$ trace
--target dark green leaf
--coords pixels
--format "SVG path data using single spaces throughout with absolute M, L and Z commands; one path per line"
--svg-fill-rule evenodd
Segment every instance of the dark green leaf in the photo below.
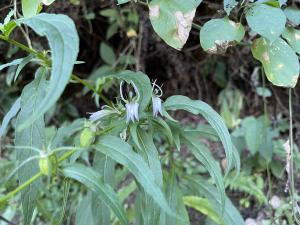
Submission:
M 114 53 L 113 49 L 106 44 L 105 43 L 101 43 L 100 48 L 100 55 L 104 62 L 110 65 L 113 65 L 115 63 L 116 59 L 115 53 Z

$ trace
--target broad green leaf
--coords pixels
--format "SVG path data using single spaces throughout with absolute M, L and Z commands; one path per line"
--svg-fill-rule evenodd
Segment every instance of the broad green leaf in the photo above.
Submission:
M 204 196 L 209 202 L 225 225 L 245 225 L 245 223 L 241 215 L 237 209 L 232 203 L 229 198 L 225 197 L 225 204 L 224 209 L 222 206 L 221 199 L 220 195 L 215 187 L 202 178 L 198 176 L 190 176 L 188 177 L 187 178 L 189 187 L 193 187 L 193 189 L 197 191 L 200 196 Z
M 243 39 L 245 32 L 244 27 L 240 23 L 236 23 L 232 21 L 227 17 L 220 19 L 212 19 L 207 22 L 203 26 L 200 31 L 200 42 L 201 46 L 205 51 L 216 54 L 219 53 L 225 53 L 228 47 L 233 45 L 238 42 L 239 42 Z
M 184 0 L 186 1 L 178 0 L 154 0 L 149 3 L 149 15 L 151 23 L 156 33 L 170 46 L 174 48 L 179 50 L 183 47 L 187 40 L 192 26 L 192 22 L 196 11 L 197 3 L 195 0 Z
M 93 163 L 93 167 L 103 178 L 104 182 L 114 188 L 114 184 L 115 164 L 112 159 L 111 159 L 107 156 L 99 152 L 96 152 L 94 158 Z M 92 208 L 92 216 L 94 219 L 94 225 L 110 225 L 111 223 L 111 215 L 109 207 L 102 201 L 101 202 L 98 198 L 97 200 L 97 194 L 93 193 L 91 202 Z M 121 202 L 123 200 L 119 198 Z
M 22 3 L 22 12 L 24 17 L 27 18 L 34 16 L 38 13 L 38 10 L 40 6 L 41 0 L 22 0 L 21 5 Z
M 293 50 L 299 54 L 300 54 L 300 31 L 295 29 L 291 27 L 286 27 L 282 35 L 282 36 L 288 43 L 292 48 Z M 299 12 L 300 14 L 300 11 Z
M 197 115 L 201 114 L 215 130 L 219 136 L 222 143 L 224 147 L 228 162 L 227 172 L 231 169 L 234 163 L 236 162 L 236 168 L 239 170 L 237 166 L 240 158 L 236 158 L 236 154 L 232 154 L 235 150 L 233 147 L 229 132 L 223 120 L 219 114 L 215 111 L 207 104 L 199 100 L 193 100 L 184 96 L 176 95 L 171 97 L 170 97 L 165 101 L 164 106 L 166 110 L 185 110 L 193 114 Z
M 20 104 L 20 100 L 22 99 L 18 98 L 7 113 L 6 114 L 3 119 L 0 129 L 0 139 L 4 134 L 5 136 L 7 128 L 9 124 L 9 123 L 13 117 L 15 117 L 18 112 L 20 109 L 21 105 Z
M 184 142 L 192 153 L 204 166 L 207 170 L 208 172 L 211 176 L 217 187 L 221 197 L 222 202 L 224 203 L 225 199 L 225 189 L 223 181 L 221 169 L 219 165 L 216 161 L 211 154 L 210 150 L 203 144 L 199 141 L 198 137 L 186 131 L 181 133 L 184 140 Z
M 229 15 L 231 11 L 238 3 L 236 0 L 225 0 L 223 1 L 224 7 L 224 9 L 227 14 L 228 15 Z
M 114 78 L 121 79 L 129 83 L 129 82 L 133 81 L 135 85 L 136 85 L 138 89 L 140 94 L 139 111 L 142 112 L 150 102 L 152 95 L 152 88 L 151 83 L 148 77 L 148 76 L 141 72 L 135 72 L 127 70 L 114 74 L 109 74 L 106 76 L 107 78 L 111 77 Z
M 189 207 L 194 209 L 205 215 L 209 218 L 211 219 L 218 224 L 223 224 L 222 220 L 219 217 L 215 211 L 212 207 L 207 199 L 196 196 L 184 196 L 183 199 L 184 204 Z
M 64 15 L 50 14 L 43 13 L 27 19 L 19 19 L 19 22 L 31 27 L 39 36 L 46 36 L 51 50 L 52 64 L 50 81 L 46 96 L 44 98 L 39 104 L 35 114 L 29 116 L 19 129 L 23 129 L 50 109 L 58 99 L 64 90 L 71 76 L 74 64 L 76 60 L 79 49 L 79 41 L 77 32 L 73 21 L 68 17 Z
M 79 164 L 76 164 L 69 167 L 63 168 L 63 172 L 65 176 L 76 180 L 81 183 L 87 187 L 97 195 L 98 199 L 105 202 L 105 204 L 111 208 L 120 221 L 122 225 L 130 225 L 127 219 L 126 214 L 117 195 L 114 191 L 108 184 L 104 183 L 103 178 L 97 173 L 92 169 Z
M 108 44 L 102 43 L 101 42 L 100 49 L 100 55 L 104 62 L 110 65 L 113 65 L 115 63 L 116 59 L 115 53 L 113 52 L 112 48 L 107 45 Z
M 40 68 L 37 72 L 34 80 L 29 84 L 25 87 L 21 95 L 21 101 L 20 105 L 21 109 L 18 115 L 16 123 L 15 142 L 15 146 L 22 146 L 33 147 L 41 149 L 45 146 L 45 127 L 43 115 L 40 115 L 32 124 L 19 132 L 18 128 L 27 118 L 33 114 L 35 114 L 38 109 L 39 102 L 43 100 L 45 96 L 48 84 L 46 80 L 46 73 L 44 68 Z M 36 201 L 38 196 L 38 192 L 42 186 L 40 180 L 37 180 L 23 190 L 21 197 L 23 211 L 24 221 L 23 220 L 24 225 L 28 225 L 31 224 L 31 220 L 34 209 L 36 205 Z M 18 171 L 18 177 L 21 184 L 25 182 L 30 178 L 36 173 L 40 171 L 37 163 L 32 163 L 25 164 L 22 169 Z M 16 149 L 16 154 L 19 164 L 30 157 L 31 157 L 39 153 L 32 150 L 24 149 Z
M 251 49 L 253 56 L 263 64 L 264 71 L 269 81 L 275 85 L 279 86 L 288 87 L 294 87 L 297 82 L 299 74 L 299 62 L 297 56 L 293 50 L 285 41 L 279 38 L 272 43 L 264 38 L 259 38 L 254 41 Z
M 288 20 L 292 22 L 295 25 L 299 25 L 300 23 L 300 12 L 299 8 L 293 7 L 288 7 L 284 9 L 284 12 Z
M 141 156 L 136 153 L 132 150 L 131 146 L 119 138 L 112 136 L 105 136 L 100 138 L 98 142 L 95 146 L 96 150 L 103 153 L 111 158 L 115 161 L 123 165 L 134 175 L 137 180 L 141 185 L 147 194 L 149 194 L 153 199 L 161 208 L 163 210 L 169 214 L 174 215 L 171 210 L 161 190 L 157 184 L 155 184 L 155 179 L 154 175 L 146 163 Z
M 255 4 L 247 11 L 246 16 L 247 22 L 251 29 L 257 33 L 271 41 L 273 41 L 279 37 L 283 31 L 285 27 L 286 20 L 286 16 L 280 8 L 273 7 L 265 4 L 258 3 L 256 4 Z

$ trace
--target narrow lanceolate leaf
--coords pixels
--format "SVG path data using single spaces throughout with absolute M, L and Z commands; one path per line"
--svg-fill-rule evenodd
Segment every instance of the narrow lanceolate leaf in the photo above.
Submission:
M 33 147 L 41 149 L 45 146 L 45 127 L 43 115 L 36 119 L 32 124 L 21 131 L 18 131 L 18 127 L 30 116 L 36 113 L 38 109 L 38 104 L 43 100 L 46 93 L 47 85 L 45 69 L 42 68 L 37 71 L 35 79 L 29 84 L 25 87 L 22 93 L 21 98 L 21 110 L 18 115 L 16 125 L 15 142 L 15 146 L 22 146 Z M 21 197 L 24 219 L 24 225 L 30 225 L 31 219 L 36 203 L 38 192 L 42 186 L 42 185 L 39 179 L 38 181 L 34 182 L 23 190 Z M 39 172 L 38 163 L 31 162 L 22 167 L 22 169 L 18 171 L 18 175 L 20 183 L 24 183 L 26 181 L 36 173 Z M 26 149 L 16 149 L 16 155 L 19 163 L 21 163 L 30 157 L 39 153 L 34 151 Z
M 280 8 L 273 7 L 265 4 L 260 3 L 256 3 L 258 4 L 255 4 L 247 11 L 246 16 L 247 22 L 251 29 L 255 32 L 266 38 L 271 41 L 273 41 L 279 37 L 283 31 L 285 27 L 286 20 L 286 16 Z
M 110 158 L 126 167 L 132 173 L 143 188 L 147 194 L 149 194 L 153 199 L 165 212 L 174 216 L 159 186 L 155 182 L 155 178 L 153 174 L 146 163 L 141 156 L 136 153 L 132 150 L 131 146 L 119 138 L 112 136 L 105 136 L 100 138 L 98 143 L 95 145 L 95 149 L 110 157 Z
M 22 0 L 21 5 L 22 3 L 22 12 L 24 17 L 26 18 L 34 16 L 38 13 L 39 5 L 40 7 L 41 0 Z
M 210 204 L 208 200 L 204 198 L 196 196 L 184 196 L 183 199 L 184 204 L 189 207 L 194 209 L 205 215 L 212 220 L 218 224 L 223 224 L 222 221 L 217 214 L 213 208 Z
M 204 197 L 207 198 L 209 202 L 222 221 L 224 225 L 245 225 L 245 223 L 241 215 L 237 209 L 232 203 L 228 197 L 225 198 L 225 203 L 224 208 L 222 204 L 220 195 L 215 187 L 210 184 L 205 180 L 198 176 L 190 176 L 188 177 L 187 178 L 189 187 L 198 192 L 199 195 Z
M 188 214 L 183 202 L 182 197 L 183 197 L 177 181 L 174 168 L 172 168 L 170 173 L 169 173 L 167 177 L 166 182 L 165 192 L 167 200 L 173 211 L 181 217 L 183 218 L 183 221 L 179 220 L 175 218 L 162 213 L 160 219 L 160 225 L 180 225 L 184 224 L 185 225 L 189 225 L 190 223 Z
M 92 169 L 79 164 L 76 164 L 69 167 L 64 168 L 63 172 L 65 176 L 76 180 L 81 183 L 87 187 L 97 195 L 98 199 L 105 202 L 105 204 L 111 208 L 120 221 L 122 225 L 129 225 L 128 218 L 127 220 L 126 214 L 119 200 L 117 195 L 114 191 L 108 184 L 104 183 L 103 178 L 97 173 Z
M 291 46 L 293 50 L 299 54 L 300 54 L 300 31 L 295 29 L 291 27 L 286 27 L 284 31 L 283 32 L 282 36 L 288 43 Z M 300 11 L 299 12 L 300 14 Z
M 115 163 L 112 159 L 105 155 L 99 152 L 96 152 L 94 158 L 93 162 L 93 166 L 94 170 L 98 172 L 103 178 L 104 182 L 105 183 L 109 185 L 113 188 L 114 188 L 114 183 L 115 183 L 114 179 L 115 169 Z M 106 205 L 104 201 L 100 201 L 97 197 L 97 194 L 93 193 L 91 202 L 92 208 L 92 216 L 94 220 L 94 225 L 110 225 L 111 223 L 111 215 L 110 208 Z M 122 201 L 122 199 L 119 200 Z
M 0 128 L 0 138 L 4 135 L 5 135 L 7 128 L 11 119 L 16 116 L 16 115 L 20 109 L 20 98 L 18 98 L 7 113 L 4 117 Z
M 184 140 L 184 142 L 195 157 L 202 163 L 209 173 L 214 181 L 219 192 L 221 197 L 222 202 L 224 205 L 225 197 L 225 189 L 223 181 L 221 169 L 219 165 L 215 160 L 211 154 L 210 150 L 203 144 L 199 141 L 198 137 L 188 132 L 182 132 L 182 136 Z
M 153 135 L 150 134 L 146 132 L 142 129 L 138 127 L 137 134 L 138 140 L 140 144 L 141 148 L 139 150 L 140 155 L 142 155 L 144 159 L 148 164 L 154 175 L 156 184 L 162 187 L 163 183 L 163 181 L 162 170 L 160 161 L 158 151 L 155 146 L 153 140 Z
M 29 116 L 19 129 L 22 129 L 31 124 L 35 120 L 45 113 L 58 99 L 64 90 L 70 78 L 73 68 L 73 66 L 76 60 L 79 49 L 79 38 L 73 21 L 68 17 L 64 15 L 50 14 L 43 13 L 36 16 L 25 19 L 21 19 L 18 21 L 32 28 L 38 35 L 47 37 L 51 51 L 52 64 L 50 81 L 46 96 L 38 105 L 37 112 L 34 114 Z
M 140 94 L 139 111 L 143 111 L 149 103 L 152 96 L 152 88 L 151 83 L 147 75 L 141 72 L 135 72 L 127 70 L 111 75 L 109 74 L 105 77 L 110 77 L 120 79 L 125 81 L 128 83 L 132 81 L 137 87 Z
M 297 82 L 299 74 L 299 62 L 297 56 L 293 50 L 285 41 L 280 38 L 276 40 L 272 43 L 264 38 L 259 38 L 254 41 L 251 49 L 253 56 L 263 64 L 264 71 L 269 81 L 275 85 L 285 87 L 294 87 Z
M 192 26 L 192 23 L 198 4 L 195 0 L 184 0 L 186 1 L 178 0 L 152 0 L 149 5 L 149 15 L 151 23 L 156 33 L 169 45 L 174 48 L 179 50 L 183 47 L 187 40 Z
M 300 24 L 300 9 L 295 7 L 288 7 L 284 9 L 284 12 L 287 18 L 292 24 L 297 26 L 298 25 Z
M 231 11 L 238 3 L 236 0 L 224 0 L 224 9 L 227 14 L 228 15 L 229 15 Z
M 91 225 L 95 225 L 91 212 L 92 212 L 92 208 L 91 204 L 90 204 L 93 198 L 92 199 L 92 194 L 89 192 L 79 203 L 77 208 L 75 220 L 75 225 L 87 225 L 85 224 Z
M 236 23 L 232 21 L 227 17 L 220 19 L 212 19 L 205 23 L 200 32 L 200 43 L 202 48 L 206 51 L 210 53 L 219 54 L 225 53 L 228 47 L 232 46 L 239 42 L 243 39 L 245 32 L 244 27 L 240 23 Z
M 179 110 L 181 109 L 197 115 L 200 114 L 204 117 L 215 130 L 219 136 L 222 143 L 224 147 L 228 162 L 227 172 L 231 169 L 234 163 L 237 168 L 239 159 L 240 158 L 236 158 L 237 154 L 233 154 L 234 151 L 236 151 L 233 146 L 228 130 L 221 116 L 215 111 L 207 104 L 199 100 L 193 100 L 184 96 L 176 95 L 169 98 L 165 101 L 164 106 L 166 110 Z

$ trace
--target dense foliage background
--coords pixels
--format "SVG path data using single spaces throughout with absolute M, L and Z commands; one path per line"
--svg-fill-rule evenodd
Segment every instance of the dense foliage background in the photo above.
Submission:
M 251 46 L 257 34 L 251 31 L 249 27 L 245 26 L 246 34 L 241 42 L 218 54 L 209 54 L 200 47 L 199 32 L 204 24 L 211 19 L 224 17 L 226 13 L 223 9 L 223 1 L 202 1 L 197 9 L 189 37 L 181 51 L 175 49 L 166 44 L 155 32 L 149 19 L 149 9 L 145 2 L 118 5 L 115 0 L 56 0 L 52 5 L 43 7 L 42 12 L 68 15 L 74 22 L 79 35 L 80 49 L 73 73 L 94 85 L 108 99 L 113 100 L 118 94 L 118 84 L 113 81 L 108 82 L 100 78 L 105 74 L 123 70 L 141 71 L 146 74 L 163 89 L 163 100 L 173 95 L 183 95 L 206 102 L 222 115 L 241 158 L 241 173 L 236 179 L 231 172 L 224 180 L 227 195 L 248 224 L 273 224 L 294 224 L 292 209 L 299 210 L 296 206 L 291 207 L 289 193 L 285 191 L 288 178 L 285 171 L 286 161 L 286 150 L 283 145 L 289 138 L 289 89 L 275 86 L 266 79 L 260 62 L 252 57 Z M 85 187 L 65 181 L 61 178 L 49 180 L 45 189 L 41 193 L 34 216 L 34 224 L 89 224 L 91 215 L 86 215 L 85 209 L 93 206 L 85 202 L 89 193 Z M 71 80 L 59 101 L 45 115 L 45 122 L 48 128 L 59 127 L 81 117 L 88 118 L 88 113 L 97 111 L 105 102 L 80 84 L 75 78 Z M 15 66 L 0 71 L 0 117 L 3 118 L 22 91 L 23 87 L 33 79 L 37 64 L 28 64 L 14 84 Z M 14 167 L 14 155 L 12 149 L 6 146 L 13 145 L 14 138 L 13 129 L 9 129 L 8 133 L 1 139 L 0 166 L 0 175 L 3 179 L 0 186 L 0 197 L 17 186 L 17 177 L 5 183 L 4 178 L 10 174 Z M 187 208 L 191 224 L 223 224 L 217 218 L 216 212 L 207 206 L 207 198 L 196 198 L 194 193 L 189 193 L 184 201 Z M 295 183 L 296 191 L 300 188 L 298 173 L 300 158 L 297 148 L 300 144 L 299 133 L 300 113 L 300 95 L 299 84 L 291 90 L 292 98 L 295 151 L 294 159 L 295 165 Z M 207 171 L 184 146 L 179 152 L 173 146 L 172 159 L 188 174 L 202 175 L 208 181 Z M 119 182 L 115 189 L 122 190 L 120 195 L 129 210 L 134 203 L 136 196 L 133 192 L 136 187 L 132 177 L 120 169 L 117 174 Z M 14 200 L 0 208 L 0 225 L 21 223 L 21 208 L 19 200 L 20 196 L 16 196 Z M 193 129 L 209 130 L 205 119 L 180 110 L 171 115 L 181 122 L 181 126 Z M 24 33 L 28 32 L 30 39 L 29 43 L 25 40 L 23 32 L 12 32 L 10 38 L 41 51 L 49 48 L 46 40 L 25 27 Z M 10 43 L 0 41 L 0 63 L 4 64 L 18 58 L 24 57 L 28 54 Z M 224 170 L 227 162 L 223 149 L 209 134 L 204 142 L 211 150 L 218 162 Z M 0 4 L 0 17 L 2 22 L 14 4 L 9 0 L 2 0 Z M 246 19 L 239 6 L 231 11 L 230 19 L 246 24 Z M 158 137 L 154 137 L 155 143 L 162 157 L 168 150 L 170 146 Z M 92 165 L 94 153 L 84 152 L 79 160 L 88 166 Z M 67 143 L 78 143 L 80 138 L 80 133 Z M 170 164 L 166 163 L 169 176 L 174 176 Z M 127 217 L 134 221 L 134 210 L 130 210 Z M 288 5 L 299 6 L 297 1 L 287 1 Z M 113 217 L 111 224 L 118 224 L 117 219 Z M 21 1 L 17 5 L 21 13 Z M 60 211 L 67 212 L 61 215 Z

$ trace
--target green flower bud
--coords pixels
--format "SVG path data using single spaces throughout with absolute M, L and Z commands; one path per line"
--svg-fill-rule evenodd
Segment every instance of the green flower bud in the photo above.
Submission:
M 95 139 L 95 132 L 92 128 L 88 127 L 86 128 L 84 128 L 80 136 L 80 143 L 83 148 L 90 146 L 94 141 Z
M 57 159 L 56 155 L 53 155 L 49 156 L 41 157 L 39 160 L 39 168 L 41 173 L 45 175 L 52 175 L 56 174 L 57 170 Z

